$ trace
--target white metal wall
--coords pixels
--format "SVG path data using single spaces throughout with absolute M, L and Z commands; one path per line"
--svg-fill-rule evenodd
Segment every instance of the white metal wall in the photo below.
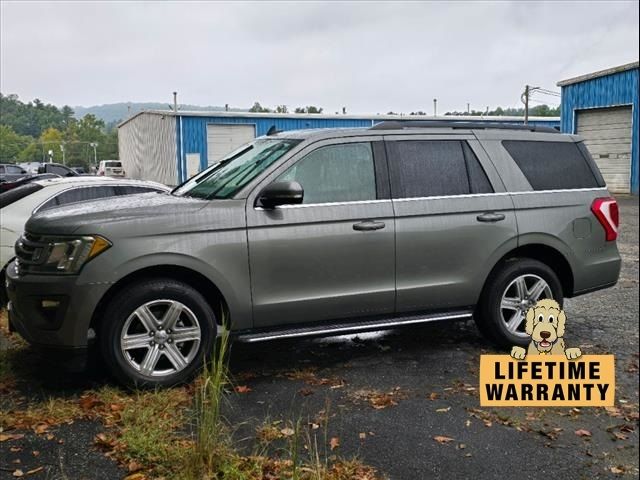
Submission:
M 246 143 L 252 141 L 255 137 L 255 126 L 251 124 L 209 124 L 207 127 L 207 160 L 209 165 L 219 162 L 224 156 Z
M 588 148 L 599 168 L 610 191 L 618 193 L 630 193 L 632 137 L 632 111 L 631 107 L 624 106 L 611 108 L 580 110 L 576 112 L 577 133 L 583 137 Z
M 153 114 L 141 114 L 118 128 L 119 156 L 128 178 L 154 181 L 169 185 L 178 185 L 177 165 L 176 117 Z

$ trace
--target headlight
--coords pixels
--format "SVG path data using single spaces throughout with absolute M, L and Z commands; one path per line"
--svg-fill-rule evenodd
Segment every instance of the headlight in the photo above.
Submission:
M 26 250 L 23 243 L 19 242 L 20 246 L 15 247 L 19 263 L 25 264 L 30 272 L 47 273 L 74 274 L 79 272 L 83 265 L 93 258 L 108 249 L 112 244 L 101 236 L 83 236 L 74 238 L 54 238 L 40 237 L 38 244 L 30 244 L 35 248 Z M 23 255 L 30 250 L 31 255 Z

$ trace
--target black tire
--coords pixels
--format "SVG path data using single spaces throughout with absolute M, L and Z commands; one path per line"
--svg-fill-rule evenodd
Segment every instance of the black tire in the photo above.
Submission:
M 508 348 L 515 345 L 526 346 L 530 343 L 530 337 L 515 334 L 508 330 L 505 322 L 502 317 L 501 301 L 506 289 L 519 277 L 530 275 L 539 277 L 546 282 L 551 292 L 551 296 L 562 306 L 563 302 L 563 293 L 561 284 L 555 272 L 547 265 L 537 260 L 526 258 L 514 258 L 506 261 L 494 270 L 487 280 L 474 316 L 478 328 L 485 337 L 500 347 Z
M 215 315 L 211 307 L 200 293 L 187 284 L 171 279 L 147 279 L 123 289 L 115 295 L 107 306 L 103 314 L 98 338 L 101 354 L 110 373 L 123 385 L 134 388 L 151 388 L 172 386 L 190 381 L 199 371 L 212 350 L 216 335 L 216 322 Z M 179 370 L 170 362 L 169 351 L 171 340 L 166 340 L 167 334 L 156 342 L 151 341 L 157 337 L 150 337 L 150 347 L 144 346 L 139 350 L 133 349 L 125 354 L 121 345 L 121 338 L 125 325 L 129 333 L 134 322 L 138 322 L 138 327 L 145 327 L 134 313 L 139 307 L 151 303 L 151 308 L 157 310 L 163 308 L 163 302 L 171 302 L 166 307 L 168 312 L 169 306 L 175 304 L 186 308 L 179 314 L 175 329 L 179 332 L 180 324 L 186 323 L 193 331 L 200 330 L 200 340 L 172 344 L 172 352 L 181 349 L 190 351 L 189 362 L 184 358 L 186 365 Z M 155 352 L 158 366 L 162 363 L 170 367 L 163 371 L 176 370 L 159 376 L 145 375 L 134 366 L 136 355 L 141 358 L 138 366 L 142 367 L 146 355 L 153 348 Z M 134 334 L 140 336 L 146 331 L 139 329 L 140 333 Z M 188 321 L 196 318 L 197 325 Z M 157 348 L 163 348 L 163 352 L 158 353 Z M 160 325 L 157 330 L 163 330 Z

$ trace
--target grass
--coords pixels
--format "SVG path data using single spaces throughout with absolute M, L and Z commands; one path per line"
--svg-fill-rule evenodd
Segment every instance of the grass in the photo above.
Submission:
M 24 398 L 20 390 L 20 384 L 38 385 L 38 370 L 25 343 L 16 336 L 7 333 L 5 312 L 0 312 L 0 332 L 9 339 L 8 348 L 0 351 L 0 430 L 31 430 L 37 434 L 48 434 L 55 426 L 82 418 L 102 421 L 106 430 L 95 438 L 95 446 L 122 465 L 129 473 L 138 472 L 138 479 L 167 478 L 182 480 L 259 480 L 268 479 L 317 480 L 373 480 L 377 478 L 375 470 L 354 459 L 346 460 L 332 454 L 328 447 L 328 414 L 321 423 L 303 422 L 301 416 L 292 421 L 264 423 L 258 430 L 251 454 L 241 453 L 232 436 L 237 427 L 223 416 L 224 405 L 233 389 L 228 374 L 229 339 L 226 331 L 217 343 L 215 352 L 198 379 L 188 386 L 162 390 L 129 392 L 108 385 L 60 396 L 51 396 L 38 400 Z

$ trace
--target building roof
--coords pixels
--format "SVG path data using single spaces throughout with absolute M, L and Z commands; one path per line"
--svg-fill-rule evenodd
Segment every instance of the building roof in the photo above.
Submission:
M 124 120 L 118 124 L 118 128 L 141 115 L 146 114 L 169 116 L 208 117 L 253 118 L 303 119 L 350 120 L 370 120 L 378 122 L 392 120 L 430 120 L 453 121 L 471 121 L 476 122 L 480 121 L 517 122 L 524 121 L 523 117 L 515 116 L 461 116 L 397 115 L 376 115 L 378 114 L 364 115 L 330 114 L 314 114 L 280 113 L 268 112 L 264 113 L 250 112 L 204 111 L 185 111 L 179 110 L 177 113 L 172 110 L 143 110 Z M 529 116 L 529 121 L 533 122 L 538 121 L 559 122 L 561 117 L 533 117 Z
M 561 87 L 570 85 L 601 77 L 602 77 L 630 70 L 639 68 L 639 61 L 634 62 L 607 69 L 594 72 L 576 77 L 571 78 L 557 82 L 557 86 Z

